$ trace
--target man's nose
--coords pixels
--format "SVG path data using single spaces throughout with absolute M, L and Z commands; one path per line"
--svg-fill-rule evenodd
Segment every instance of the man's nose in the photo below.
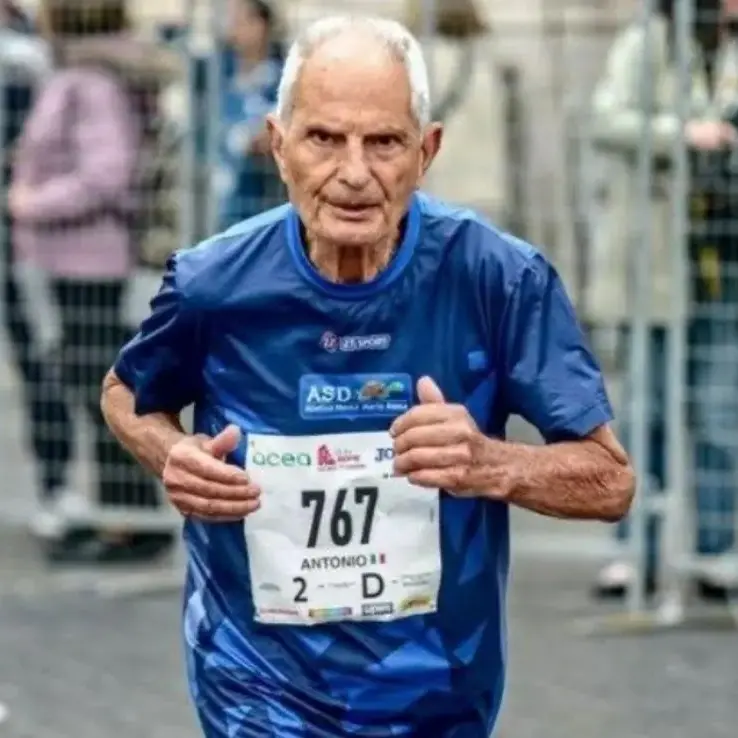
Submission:
M 369 183 L 371 176 L 370 170 L 366 160 L 364 148 L 361 142 L 350 141 L 345 149 L 345 154 L 339 172 L 339 177 L 342 182 L 349 187 L 356 190 L 363 189 Z

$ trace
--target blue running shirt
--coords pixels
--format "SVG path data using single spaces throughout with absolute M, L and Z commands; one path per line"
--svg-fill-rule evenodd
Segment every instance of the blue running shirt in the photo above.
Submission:
M 324 280 L 306 257 L 298 215 L 290 205 L 269 211 L 174 257 L 140 333 L 123 349 L 114 370 L 134 393 L 137 413 L 176 412 L 195 402 L 196 431 L 213 436 L 233 422 L 246 434 L 231 463 L 245 465 L 249 434 L 303 436 L 387 431 L 394 417 L 415 401 L 415 382 L 425 374 L 435 379 L 449 402 L 464 403 L 482 430 L 502 438 L 508 418 L 516 413 L 534 424 L 548 441 L 585 437 L 612 417 L 600 371 L 585 341 L 557 273 L 538 251 L 481 221 L 473 214 L 419 193 L 413 197 L 400 246 L 388 268 L 369 284 L 339 285 Z M 440 492 L 440 528 L 442 572 L 437 612 L 383 622 L 339 622 L 306 626 L 257 623 L 243 524 L 216 524 L 189 519 L 185 526 L 188 563 L 183 629 L 191 691 L 205 734 L 210 738 L 315 738 L 412 736 L 418 738 L 488 738 L 502 699 L 505 669 L 505 597 L 509 555 L 508 507 L 485 499 L 457 499 Z M 363 411 L 342 403 L 341 394 L 372 399 Z M 290 456 L 284 460 L 299 486 L 299 460 Z M 318 451 L 330 461 L 330 448 Z

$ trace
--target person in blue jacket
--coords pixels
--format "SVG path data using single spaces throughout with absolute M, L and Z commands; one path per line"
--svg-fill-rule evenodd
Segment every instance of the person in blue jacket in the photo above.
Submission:
M 264 0 L 232 0 L 228 19 L 226 45 L 221 57 L 220 105 L 217 136 L 218 142 L 218 163 L 212 183 L 217 203 L 218 227 L 225 228 L 285 201 L 285 194 L 270 151 L 264 119 L 276 104 L 278 86 L 284 61 L 284 51 L 279 36 L 279 23 L 273 7 Z

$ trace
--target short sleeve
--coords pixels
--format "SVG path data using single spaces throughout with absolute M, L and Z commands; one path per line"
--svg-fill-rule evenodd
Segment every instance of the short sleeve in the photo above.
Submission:
M 160 411 L 176 413 L 196 401 L 200 394 L 203 360 L 200 314 L 187 305 L 177 279 L 177 255 L 170 258 L 160 290 L 151 302 L 151 313 L 143 322 L 136 336 L 122 349 L 114 366 L 115 375 L 135 394 L 135 408 L 138 416 Z
M 556 271 L 541 254 L 537 254 L 528 263 L 507 302 L 504 315 L 501 352 L 504 358 L 503 399 L 510 414 L 519 415 L 535 426 L 548 442 L 587 436 L 598 427 L 612 420 L 613 416 L 600 368 L 586 341 L 564 287 Z

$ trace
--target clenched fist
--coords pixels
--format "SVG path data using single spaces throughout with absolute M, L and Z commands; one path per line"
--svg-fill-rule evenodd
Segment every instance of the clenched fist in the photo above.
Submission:
M 189 436 L 178 442 L 171 449 L 161 477 L 172 503 L 183 515 L 200 518 L 213 522 L 226 522 L 239 520 L 259 509 L 260 489 L 251 483 L 245 470 L 226 463 L 224 458 L 236 449 L 240 441 L 240 430 L 234 426 L 229 426 L 214 438 L 201 435 Z
M 432 379 L 424 377 L 418 381 L 417 389 L 419 404 L 395 420 L 389 431 L 394 439 L 394 465 L 396 474 L 407 477 L 410 482 L 419 486 L 445 490 L 456 495 L 475 494 L 469 487 L 475 467 L 479 461 L 485 440 L 474 421 L 464 406 L 447 403 L 441 391 Z

